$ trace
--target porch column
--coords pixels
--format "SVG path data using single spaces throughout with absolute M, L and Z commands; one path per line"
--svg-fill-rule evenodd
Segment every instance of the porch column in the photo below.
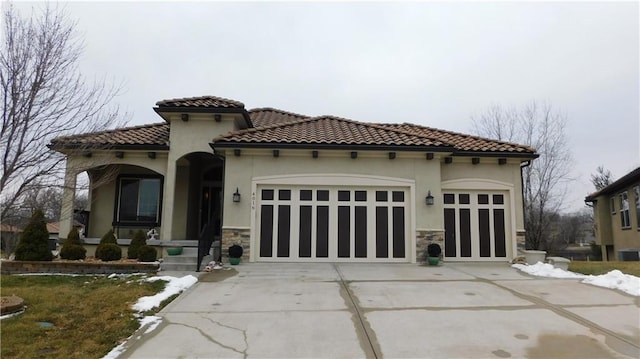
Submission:
M 66 164 L 61 210 L 60 217 L 59 238 L 66 238 L 73 225 L 75 195 L 76 189 L 77 173 L 71 164 L 70 158 L 67 158 Z
M 173 219 L 176 176 L 176 160 L 170 155 L 168 159 L 167 168 L 164 179 L 164 183 L 162 205 L 162 219 L 160 233 L 160 240 L 171 240 Z

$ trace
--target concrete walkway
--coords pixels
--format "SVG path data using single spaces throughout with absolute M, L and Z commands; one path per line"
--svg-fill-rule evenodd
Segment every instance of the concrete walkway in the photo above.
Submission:
M 569 279 L 542 279 L 529 276 L 501 263 L 448 263 L 435 267 L 406 264 L 339 264 L 253 263 L 235 266 L 233 271 L 218 271 L 206 275 L 209 282 L 199 282 L 161 311 L 162 324 L 151 333 L 144 334 L 145 327 L 129 343 L 121 358 L 508 358 L 640 358 L 640 299 L 614 290 L 600 288 Z

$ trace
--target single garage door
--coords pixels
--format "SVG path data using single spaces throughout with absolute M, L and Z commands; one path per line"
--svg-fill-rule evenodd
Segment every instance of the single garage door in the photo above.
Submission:
M 301 187 L 274 186 L 258 186 L 257 227 L 258 261 L 305 261 L 310 262 L 365 261 L 405 262 L 409 260 L 409 200 L 407 188 Z
M 483 261 L 504 260 L 511 249 L 510 243 L 511 241 L 509 228 L 511 228 L 507 192 L 469 191 L 450 192 L 444 191 L 443 198 L 445 231 L 444 254 L 445 258 L 455 260 Z

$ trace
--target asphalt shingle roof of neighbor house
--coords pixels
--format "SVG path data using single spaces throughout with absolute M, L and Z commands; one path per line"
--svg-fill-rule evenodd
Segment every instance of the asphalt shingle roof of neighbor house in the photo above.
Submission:
M 585 202 L 592 202 L 596 200 L 598 196 L 603 195 L 614 193 L 631 185 L 640 180 L 640 167 L 638 167 L 602 189 L 589 195 L 585 198 Z
M 421 126 L 408 123 L 400 124 L 385 124 L 361 122 L 333 116 L 324 116 L 312 117 L 272 108 L 257 108 L 244 113 L 251 119 L 251 128 L 234 131 L 214 138 L 212 145 L 222 147 L 284 147 L 288 146 L 309 147 L 335 147 L 354 146 L 368 148 L 395 148 L 407 150 L 440 150 L 456 152 L 478 153 L 535 157 L 535 150 L 531 147 Z M 145 147 L 168 150 L 170 123 L 159 123 L 57 138 L 52 141 L 52 148 L 68 147 L 72 148 L 92 145 L 111 149 Z M 186 112 L 188 108 L 207 109 L 226 109 L 233 108 L 244 111 L 244 104 L 237 101 L 211 96 L 171 99 L 156 102 L 158 109 L 184 107 Z

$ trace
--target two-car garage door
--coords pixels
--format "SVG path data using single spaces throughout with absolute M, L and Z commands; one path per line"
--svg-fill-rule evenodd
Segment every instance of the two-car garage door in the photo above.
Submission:
M 370 261 L 405 262 L 410 260 L 409 227 L 410 212 L 409 189 L 400 187 L 331 187 L 279 186 L 267 185 L 257 187 L 257 254 L 256 261 L 290 261 L 295 260 L 311 262 Z

